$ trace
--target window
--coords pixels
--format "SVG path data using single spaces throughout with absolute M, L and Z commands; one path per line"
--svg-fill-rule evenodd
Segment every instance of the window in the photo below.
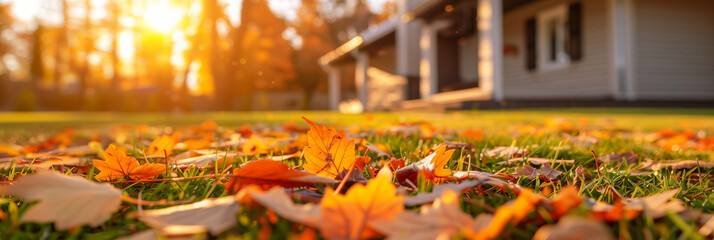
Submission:
M 549 9 L 538 14 L 537 25 L 537 32 L 538 37 L 537 41 L 538 61 L 538 70 L 550 70 L 559 69 L 566 66 L 570 63 L 570 56 L 565 50 L 565 45 L 567 40 L 567 36 L 566 32 L 567 28 L 567 10 L 566 6 L 562 5 L 557 7 Z
M 560 69 L 568 66 L 571 61 L 579 60 L 582 56 L 581 47 L 581 4 L 577 2 L 569 5 L 559 5 L 537 13 L 537 15 L 527 20 L 525 25 L 526 35 L 526 65 L 527 69 L 532 70 L 546 71 Z

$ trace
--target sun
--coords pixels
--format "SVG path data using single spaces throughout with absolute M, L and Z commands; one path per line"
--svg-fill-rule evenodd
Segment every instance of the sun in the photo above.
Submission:
M 168 1 L 164 0 L 157 1 L 153 1 L 147 4 L 144 10 L 143 19 L 147 27 L 151 29 L 159 32 L 166 33 L 171 32 L 176 26 L 182 18 L 182 11 L 169 3 Z

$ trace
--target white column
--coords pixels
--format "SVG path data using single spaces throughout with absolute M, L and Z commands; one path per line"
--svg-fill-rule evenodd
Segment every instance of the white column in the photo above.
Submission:
M 491 92 L 492 99 L 495 101 L 504 101 L 503 86 L 503 48 L 502 31 L 503 27 L 502 20 L 502 4 L 501 0 L 478 0 L 477 11 L 477 21 L 479 46 L 478 53 L 479 56 L 478 63 L 479 87 L 486 92 Z
M 428 99 L 434 94 L 438 92 L 438 50 L 437 35 L 438 33 L 434 23 L 423 23 L 421 31 L 421 37 L 419 43 L 421 51 L 421 60 L 419 64 L 420 80 L 420 97 L 423 99 Z
M 632 33 L 633 26 L 632 13 L 632 0 L 610 0 L 611 10 L 611 25 L 613 41 L 613 69 L 611 87 L 611 92 L 614 98 L 621 100 L 625 99 L 631 101 L 636 99 L 635 79 L 634 62 L 633 64 L 634 54 L 634 49 Z
M 355 81 L 357 93 L 358 98 L 362 105 L 364 110 L 366 111 L 370 110 L 367 107 L 367 84 L 369 80 L 369 75 L 368 77 L 367 71 L 369 67 L 369 57 L 368 53 L 358 53 L 360 52 L 354 54 L 356 61 L 356 67 L 355 65 L 356 70 Z
M 328 101 L 330 110 L 336 111 L 339 110 L 340 94 L 340 88 L 341 90 L 340 81 L 340 72 L 338 68 L 334 66 L 330 66 L 327 68 L 328 80 Z

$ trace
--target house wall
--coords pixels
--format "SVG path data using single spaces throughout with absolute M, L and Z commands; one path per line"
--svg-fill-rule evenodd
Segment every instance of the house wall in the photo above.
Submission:
M 634 53 L 635 87 L 636 98 L 640 100 L 655 99 L 688 99 L 692 100 L 701 99 L 714 99 L 714 1 L 708 0 L 634 0 L 634 31 L 633 38 L 635 49 Z
M 583 56 L 581 60 L 572 62 L 567 66 L 561 69 L 544 71 L 536 69 L 531 71 L 526 68 L 525 24 L 528 18 L 537 16 L 538 12 L 564 3 L 575 2 L 571 0 L 543 0 L 530 3 L 505 13 L 503 17 L 504 28 L 503 33 L 504 45 L 511 45 L 516 47 L 517 53 L 504 56 L 504 99 L 595 99 L 612 98 L 611 86 L 613 74 L 612 60 L 612 44 L 610 8 L 609 1 L 599 0 L 582 0 L 582 25 L 583 31 L 582 50 Z
M 389 46 L 370 54 L 369 66 L 367 73 L 369 79 L 367 83 L 367 105 L 365 109 L 369 111 L 379 111 L 391 109 L 401 102 L 405 100 L 406 92 L 406 78 L 396 74 L 396 48 L 393 46 Z

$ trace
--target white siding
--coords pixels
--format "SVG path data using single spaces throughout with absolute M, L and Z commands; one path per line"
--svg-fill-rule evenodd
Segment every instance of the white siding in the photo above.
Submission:
M 370 66 L 367 71 L 369 78 L 367 85 L 367 105 L 365 109 L 369 111 L 381 111 L 393 108 L 404 99 L 406 87 L 406 78 L 395 74 L 396 68 L 396 50 L 394 46 L 387 46 L 370 57 Z
M 635 32 L 634 37 L 635 45 L 635 89 L 638 99 L 714 99 L 714 1 L 708 0 L 635 0 L 634 14 L 635 20 Z
M 582 0 L 582 22 L 583 32 L 582 59 L 571 63 L 566 68 L 549 71 L 530 71 L 526 69 L 525 23 L 528 18 L 536 16 L 538 12 L 560 4 L 574 2 L 571 0 L 544 0 L 531 3 L 505 13 L 504 18 L 504 44 L 515 45 L 519 52 L 514 56 L 504 55 L 504 93 L 506 99 L 592 99 L 611 98 L 612 60 L 612 45 L 610 13 L 608 1 L 602 0 Z

